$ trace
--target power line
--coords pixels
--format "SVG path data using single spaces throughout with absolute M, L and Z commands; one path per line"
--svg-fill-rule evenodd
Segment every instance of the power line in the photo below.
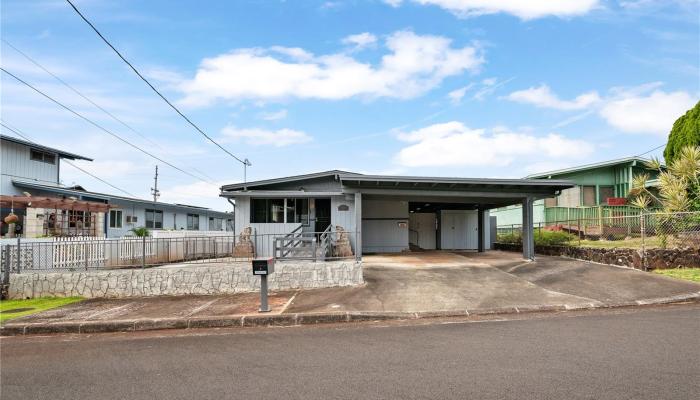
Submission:
M 105 113 L 113 119 L 121 124 L 145 140 L 163 150 L 165 150 L 161 145 L 153 141 L 119 118 L 89 98 L 81 92 L 42 65 L 31 57 L 3 38 L 2 41 L 36 66 L 41 69 L 88 102 Z M 213 181 L 213 179 L 195 168 L 187 166 L 211 181 Z
M 68 164 L 86 174 L 111 187 L 115 189 L 132 197 L 136 197 L 135 195 L 110 183 L 103 179 L 91 173 L 76 165 L 68 160 L 65 159 L 62 161 Z M 4 122 L 0 122 L 0 125 L 21 137 L 34 144 L 40 145 L 29 138 L 25 135 L 21 133 L 18 129 L 10 127 Z
M 236 160 L 245 165 L 247 165 L 246 161 L 239 158 L 230 152 L 209 136 L 177 108 L 140 73 L 98 30 L 78 9 L 70 0 L 66 0 L 67 2 L 75 11 L 92 29 L 134 72 L 138 77 L 142 80 L 164 101 L 186 121 L 202 135 L 207 139 Z
M 4 68 L 0 66 L 0 70 L 31 89 L 73 114 L 115 138 L 133 148 L 189 176 L 206 183 L 203 179 L 170 163 L 159 157 L 145 150 L 114 133 L 79 113 L 48 95 L 15 75 Z
M 662 144 L 652 149 L 638 155 L 635 157 L 640 157 L 651 152 L 666 146 L 666 144 Z

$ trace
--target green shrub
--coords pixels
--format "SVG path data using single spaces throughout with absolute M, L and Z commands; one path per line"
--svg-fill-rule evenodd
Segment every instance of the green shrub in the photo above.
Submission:
M 571 241 L 576 240 L 576 236 L 562 231 L 558 231 L 536 230 L 534 233 L 534 237 L 535 245 L 551 246 L 566 245 Z M 499 234 L 497 237 L 497 242 L 507 244 L 522 244 L 522 237 L 520 233 L 515 233 L 513 234 L 509 233 L 507 234 Z
M 514 244 L 518 244 L 522 243 L 522 238 L 520 234 L 521 233 L 510 233 L 506 234 L 499 234 L 497 237 L 497 243 Z
M 534 233 L 535 245 L 544 246 L 554 246 L 567 245 L 571 241 L 576 240 L 576 236 L 562 231 L 551 231 L 541 230 Z

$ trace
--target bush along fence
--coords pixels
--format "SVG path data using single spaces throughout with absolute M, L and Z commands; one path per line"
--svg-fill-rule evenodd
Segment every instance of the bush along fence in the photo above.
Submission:
M 250 228 L 238 236 L 223 235 L 156 237 L 152 236 L 111 238 L 91 237 L 66 237 L 27 239 L 20 238 L 0 240 L 0 278 L 4 289 L 10 281 L 10 274 L 32 273 L 72 272 L 96 270 L 143 269 L 155 266 L 180 263 L 206 265 L 214 263 L 242 263 L 257 257 L 271 257 L 284 261 L 305 261 L 344 260 L 354 259 L 355 233 L 330 228 L 323 232 L 307 232 L 296 231 L 286 235 L 274 234 L 258 234 Z
M 669 213 L 655 212 L 610 217 L 582 218 L 535 224 L 534 231 L 535 249 L 536 253 L 547 255 L 558 255 L 608 264 L 626 266 L 644 270 L 691 267 L 700 267 L 700 212 Z M 496 249 L 518 251 L 522 248 L 522 225 L 500 225 L 497 229 Z

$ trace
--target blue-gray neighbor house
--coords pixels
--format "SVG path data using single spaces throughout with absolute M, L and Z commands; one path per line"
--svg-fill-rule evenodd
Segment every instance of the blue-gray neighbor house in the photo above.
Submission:
M 95 236 L 118 237 L 125 235 L 133 228 L 144 227 L 153 230 L 204 231 L 233 231 L 233 214 L 190 205 L 165 203 L 131 197 L 89 191 L 78 185 L 66 186 L 60 184 L 60 168 L 62 159 L 93 161 L 90 158 L 10 136 L 0 135 L 0 168 L 2 173 L 0 179 L 0 194 L 4 196 L 38 196 L 70 199 L 111 205 L 107 213 L 65 209 L 43 209 L 37 208 L 15 209 L 14 213 L 19 216 L 21 220 L 18 225 L 22 228 L 22 232 L 16 232 L 28 237 L 64 235 L 69 236 Z M 0 218 L 4 218 L 11 210 L 6 207 L 1 210 Z M 2 235 L 7 234 L 7 226 L 3 225 Z

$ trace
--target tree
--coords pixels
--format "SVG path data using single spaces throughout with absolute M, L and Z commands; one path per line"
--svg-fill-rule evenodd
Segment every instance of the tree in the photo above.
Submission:
M 671 165 L 678 156 L 683 148 L 687 146 L 700 146 L 700 101 L 691 109 L 675 121 L 669 135 L 668 141 L 664 151 L 664 158 L 667 164 Z

